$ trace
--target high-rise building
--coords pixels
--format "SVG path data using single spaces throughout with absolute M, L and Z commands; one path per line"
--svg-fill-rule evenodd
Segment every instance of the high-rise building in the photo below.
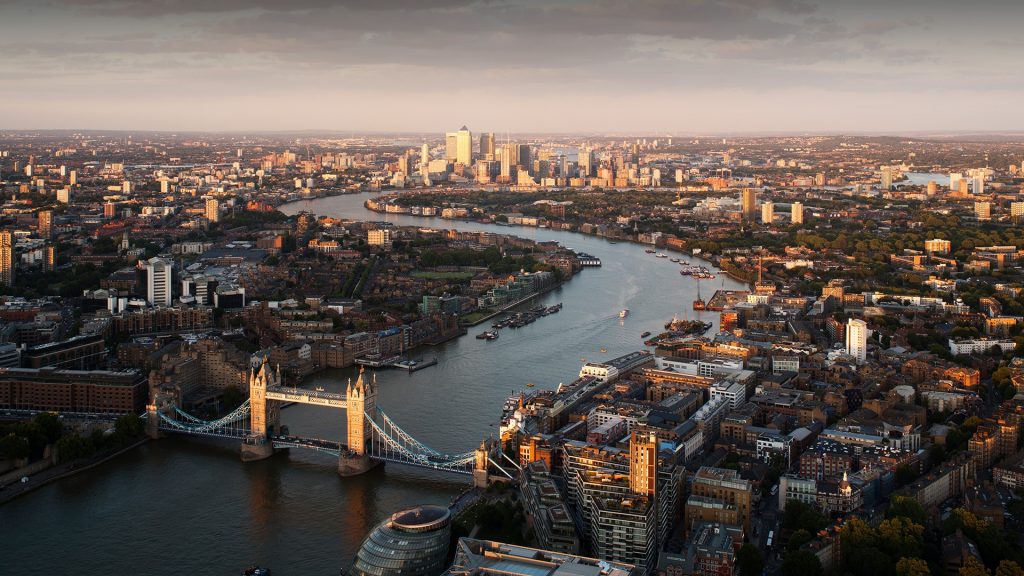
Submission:
M 212 223 L 219 222 L 219 200 L 212 198 L 208 198 L 205 203 L 205 216 L 208 221 Z
M 894 178 L 893 175 L 893 170 L 891 166 L 883 166 L 880 168 L 881 176 L 881 190 L 891 190 L 893 183 Z
M 794 202 L 791 206 L 791 224 L 803 224 L 804 220 L 804 205 L 800 202 Z
M 77 184 L 77 171 L 75 170 L 71 170 L 69 176 L 69 183 L 72 187 L 73 186 Z
M 65 204 L 70 204 L 71 196 L 71 192 L 70 187 L 66 187 L 57 191 L 57 202 Z
M 131 194 L 132 188 L 131 182 L 128 180 L 124 180 L 122 183 L 122 193 L 126 195 L 127 195 Z
M 15 268 L 13 238 L 12 233 L 8 230 L 2 230 L 0 233 L 0 284 L 7 286 L 13 286 L 15 277 Z
M 455 161 L 457 157 L 457 132 L 446 132 L 445 149 L 445 159 L 449 161 Z
M 505 144 L 500 151 L 500 175 L 502 178 L 507 180 L 511 175 L 511 169 L 513 164 L 512 155 L 513 151 L 510 144 Z
M 634 431 L 634 438 L 629 451 L 572 441 L 563 445 L 567 500 L 579 520 L 583 535 L 595 556 L 606 560 L 634 564 L 646 573 L 654 568 L 658 550 L 665 541 L 676 518 L 682 489 L 682 467 L 671 463 L 672 457 L 660 463 L 652 462 L 658 456 L 656 439 L 653 444 L 647 432 Z
M 741 210 L 743 219 L 748 222 L 753 222 L 757 216 L 757 192 L 752 188 L 744 188 L 742 192 L 741 201 Z
M 45 256 L 43 268 L 44 271 L 51 271 L 55 270 L 56 266 L 56 260 L 55 247 L 51 245 L 46 247 Z
M 157 306 L 170 306 L 172 298 L 172 282 L 173 262 L 158 257 L 154 257 L 147 261 L 145 265 L 146 269 L 146 277 L 147 301 L 151 304 Z
M 846 329 L 846 350 L 848 354 L 854 358 L 857 364 L 863 364 L 866 360 L 868 332 L 867 323 L 863 320 L 851 318 L 848 321 Z
M 634 431 L 630 439 L 630 488 L 634 494 L 649 496 L 653 498 L 656 494 L 658 463 L 658 439 L 654 433 L 644 434 Z
M 495 160 L 495 141 L 493 132 L 489 132 L 480 134 L 480 148 L 479 153 L 482 158 L 489 160 Z
M 932 196 L 936 194 L 938 190 L 937 183 L 933 180 L 928 182 L 926 190 L 926 194 L 929 196 Z
M 949 177 L 950 179 L 949 183 L 949 187 L 951 192 L 957 192 L 960 188 L 960 182 L 963 177 L 962 173 L 950 173 Z
M 762 223 L 770 225 L 774 219 L 774 204 L 771 202 L 765 202 L 761 204 L 761 217 Z
M 979 195 L 984 193 L 985 184 L 985 176 L 983 170 L 977 170 L 974 174 L 972 180 L 972 191 L 974 195 Z
M 984 201 L 976 201 L 974 204 L 974 209 L 975 215 L 978 220 L 991 220 L 991 206 L 990 202 Z
M 587 146 L 581 146 L 578 151 L 578 164 L 580 177 L 586 178 L 592 175 L 593 161 L 593 157 L 591 149 Z
M 471 166 L 473 158 L 472 144 L 472 137 L 471 133 L 465 125 L 456 134 L 456 162 L 468 167 Z
M 53 212 L 49 210 L 39 211 L 37 218 L 37 225 L 39 236 L 43 238 L 50 238 L 52 234 L 52 222 Z
M 422 144 L 420 156 L 420 161 L 421 173 L 427 173 L 427 167 L 430 161 L 429 145 L 426 142 Z
M 115 217 L 116 211 L 116 205 L 112 202 L 108 202 L 104 204 L 104 218 L 110 219 Z
M 1011 215 L 1015 222 L 1019 222 L 1021 218 L 1024 218 L 1024 202 L 1017 201 L 1011 203 L 1010 207 Z

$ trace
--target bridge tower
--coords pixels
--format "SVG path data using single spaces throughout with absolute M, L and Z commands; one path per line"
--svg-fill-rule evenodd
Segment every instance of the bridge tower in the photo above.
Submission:
M 489 483 L 489 455 L 493 448 L 493 442 L 489 440 L 482 440 L 480 445 L 475 451 L 475 457 L 473 475 L 473 483 L 475 488 L 487 488 Z
M 280 408 L 277 402 L 267 399 L 267 388 L 280 385 L 280 371 L 272 372 L 268 360 L 265 356 L 257 368 L 250 368 L 249 377 L 250 409 L 250 435 L 243 439 L 241 454 L 243 461 L 250 461 L 263 459 L 272 455 L 274 450 L 272 443 L 268 440 L 268 436 L 278 432 L 280 427 Z
M 342 453 L 339 458 L 338 472 L 342 477 L 362 474 L 380 462 L 371 459 L 368 453 L 372 442 L 372 428 L 366 419 L 375 417 L 377 409 L 376 404 L 377 395 L 375 375 L 370 383 L 364 380 L 364 369 L 361 367 L 354 385 L 350 381 L 346 389 L 346 409 L 347 429 L 346 442 L 348 453 Z

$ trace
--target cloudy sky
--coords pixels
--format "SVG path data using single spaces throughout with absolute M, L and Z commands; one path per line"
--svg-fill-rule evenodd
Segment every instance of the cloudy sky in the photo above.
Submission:
M 681 134 L 825 131 L 987 131 L 1024 129 L 1024 0 L 481 0 L 0 0 L 0 129 L 66 128 L 189 130 L 310 130 L 442 131 L 466 124 L 476 132 L 613 132 Z

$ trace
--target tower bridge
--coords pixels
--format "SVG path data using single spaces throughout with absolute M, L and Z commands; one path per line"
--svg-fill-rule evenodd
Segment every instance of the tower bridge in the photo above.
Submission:
M 180 409 L 173 401 L 156 399 L 147 408 L 147 425 L 151 436 L 169 433 L 240 439 L 242 461 L 265 459 L 281 449 L 306 449 L 337 456 L 339 476 L 351 476 L 361 474 L 384 462 L 396 463 L 472 476 L 475 486 L 486 486 L 491 480 L 514 477 L 500 462 L 503 456 L 496 441 L 487 440 L 474 450 L 457 454 L 442 453 L 420 442 L 395 423 L 377 404 L 377 386 L 375 376 L 366 381 L 362 367 L 355 382 L 349 381 L 344 393 L 282 387 L 279 368 L 273 371 L 265 358 L 249 375 L 249 399 L 232 412 L 216 420 L 203 420 Z M 345 431 L 341 441 L 297 436 L 286 433 L 281 423 L 281 406 L 287 403 L 299 403 L 345 410 Z M 519 467 L 506 457 L 512 469 Z

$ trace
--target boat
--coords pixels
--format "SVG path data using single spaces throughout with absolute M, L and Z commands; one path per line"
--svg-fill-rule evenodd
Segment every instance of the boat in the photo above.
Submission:
M 531 382 L 527 384 L 527 387 L 531 388 L 535 387 L 535 384 Z
M 622 309 L 619 313 L 619 318 L 624 318 L 628 316 L 630 311 L 627 307 L 626 309 Z
M 697 287 L 697 299 L 693 300 L 692 305 L 693 309 L 698 311 L 706 309 L 706 302 L 701 298 L 700 291 L 700 281 L 698 276 Z
M 249 567 L 242 571 L 242 576 L 270 576 L 271 572 L 270 569 L 264 568 L 259 567 L 254 565 Z
M 646 338 L 650 336 L 652 332 L 648 331 L 644 331 L 640 336 L 642 338 Z
M 680 261 L 680 259 L 678 258 L 672 258 L 671 257 L 670 262 L 675 263 L 679 263 Z
M 652 254 L 656 253 L 654 249 L 647 248 L 649 249 L 645 249 L 645 253 Z
M 667 258 L 667 255 L 663 253 L 657 253 L 655 256 L 658 258 Z
M 497 331 L 484 331 L 476 336 L 477 339 L 488 340 L 493 340 L 498 338 L 498 334 Z
M 600 347 L 600 352 L 603 353 L 607 353 L 607 348 L 602 347 L 601 349 Z

